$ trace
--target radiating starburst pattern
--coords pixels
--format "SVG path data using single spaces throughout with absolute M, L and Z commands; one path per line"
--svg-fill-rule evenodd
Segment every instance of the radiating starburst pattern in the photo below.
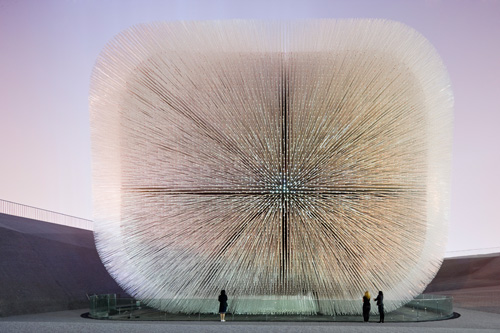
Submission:
M 127 292 L 163 310 L 189 312 L 218 310 L 207 299 L 215 299 L 222 288 L 230 295 L 230 311 L 242 313 L 274 312 L 325 313 L 360 313 L 360 298 L 365 290 L 385 292 L 387 312 L 423 291 L 440 266 L 444 252 L 448 214 L 452 98 L 447 75 L 434 49 L 422 36 L 402 24 L 379 20 L 317 20 L 292 22 L 263 22 L 247 21 L 159 23 L 138 26 L 123 32 L 107 45 L 95 65 L 90 93 L 92 133 L 95 227 L 96 246 L 107 269 Z M 256 300 L 270 298 L 274 303 Z

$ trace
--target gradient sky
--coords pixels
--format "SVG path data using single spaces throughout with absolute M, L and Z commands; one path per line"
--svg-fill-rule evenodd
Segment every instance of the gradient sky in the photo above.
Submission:
M 448 242 L 448 256 L 463 250 L 486 249 L 478 252 L 500 251 L 500 130 L 496 129 L 500 121 L 500 0 L 396 1 L 318 1 L 274 1 L 270 0 L 236 1 L 121 1 L 93 0 L 26 1 L 0 0 L 0 199 L 7 200 L 88 219 L 92 219 L 90 137 L 88 103 L 89 81 L 94 62 L 105 45 L 114 35 L 135 24 L 156 21 L 232 19 L 238 18 L 275 19 L 311 18 L 383 18 L 403 22 L 423 34 L 436 48 L 449 72 L 455 97 L 455 112 L 452 175 L 452 204 Z

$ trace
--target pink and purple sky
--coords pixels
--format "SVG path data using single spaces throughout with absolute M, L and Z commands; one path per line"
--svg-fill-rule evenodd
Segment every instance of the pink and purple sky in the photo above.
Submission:
M 88 99 L 90 75 L 96 59 L 103 47 L 114 35 L 135 24 L 154 21 L 231 19 L 380 18 L 403 22 L 420 32 L 435 46 L 449 72 L 455 97 L 454 141 L 452 171 L 451 213 L 447 252 L 448 257 L 469 249 L 478 252 L 500 252 L 500 131 L 497 127 L 500 122 L 500 0 L 430 0 L 424 1 L 374 0 L 332 1 L 323 0 L 291 1 L 254 0 L 250 1 L 225 0 L 147 1 L 75 0 L 0 0 L 0 199 L 7 200 L 92 220 L 90 138 Z

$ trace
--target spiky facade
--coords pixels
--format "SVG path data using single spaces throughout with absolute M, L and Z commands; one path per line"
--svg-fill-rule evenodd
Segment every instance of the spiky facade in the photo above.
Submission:
M 452 97 L 445 68 L 432 46 L 417 32 L 399 23 L 380 20 L 308 20 L 293 22 L 236 21 L 156 23 L 134 27 L 121 33 L 105 47 L 97 62 L 92 77 L 90 100 L 92 135 L 94 207 L 96 245 L 105 267 L 127 292 L 163 310 L 185 312 L 217 312 L 216 297 L 223 288 L 230 296 L 230 311 L 238 313 L 360 313 L 362 292 L 384 290 L 387 312 L 418 295 L 433 278 L 443 259 L 449 206 L 449 174 L 451 147 Z

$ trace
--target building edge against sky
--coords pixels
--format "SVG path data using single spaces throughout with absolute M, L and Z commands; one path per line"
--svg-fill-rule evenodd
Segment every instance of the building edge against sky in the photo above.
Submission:
M 92 80 L 91 99 L 96 244 L 105 266 L 126 291 L 141 299 L 172 299 L 151 305 L 170 311 L 196 312 L 204 305 L 191 299 L 214 298 L 221 288 L 229 289 L 238 297 L 270 295 L 286 298 L 314 292 L 314 299 L 354 300 L 366 289 L 383 289 L 388 300 L 409 300 L 421 292 L 435 275 L 444 257 L 446 225 L 449 214 L 449 171 L 451 152 L 452 99 L 448 76 L 434 48 L 416 31 L 399 23 L 381 20 L 309 20 L 292 22 L 237 21 L 158 23 L 131 28 L 114 38 L 99 57 Z M 360 309 L 347 303 L 336 311 L 355 314 Z M 243 303 L 238 312 L 253 311 Z

